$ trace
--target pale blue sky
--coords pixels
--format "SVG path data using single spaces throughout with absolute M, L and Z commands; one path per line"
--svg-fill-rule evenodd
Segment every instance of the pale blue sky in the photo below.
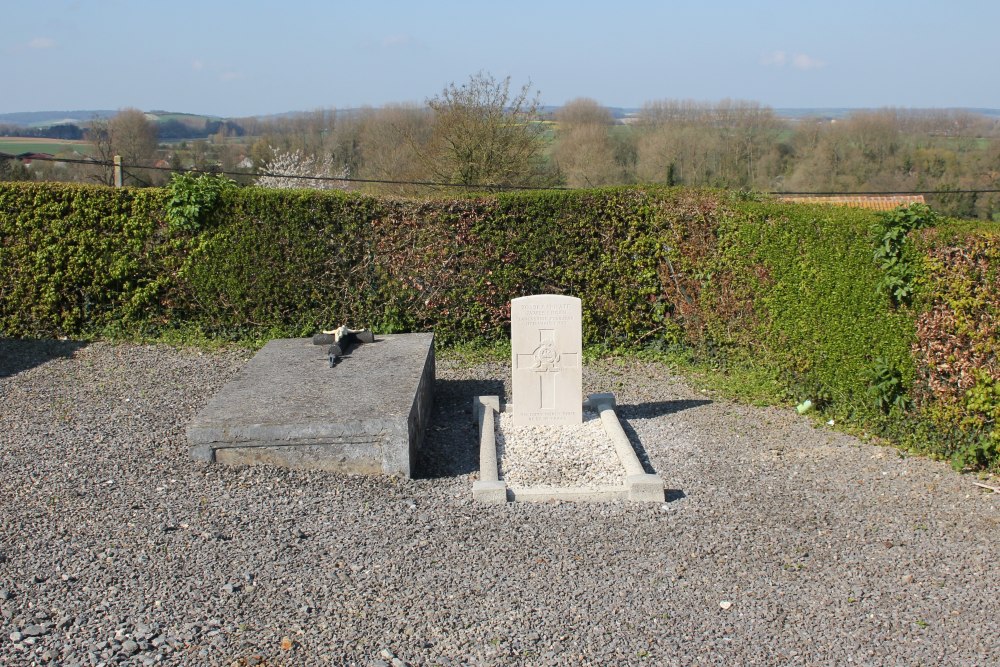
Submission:
M 5 65 L 0 69 L 0 112 L 134 107 L 232 116 L 406 102 L 422 103 L 452 81 L 460 82 L 482 69 L 518 84 L 531 80 L 545 104 L 557 105 L 579 96 L 591 97 L 606 105 L 632 107 L 654 99 L 749 99 L 775 107 L 1000 107 L 1000 3 L 995 0 L 794 2 L 789 0 L 675 2 L 506 0 L 499 2 L 413 0 L 351 1 L 173 0 L 0 0 Z

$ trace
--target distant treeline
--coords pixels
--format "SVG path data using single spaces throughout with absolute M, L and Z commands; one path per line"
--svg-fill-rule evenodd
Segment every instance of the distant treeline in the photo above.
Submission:
M 65 140 L 79 140 L 84 138 L 84 129 L 75 124 L 65 123 L 44 127 L 27 127 L 12 125 L 0 125 L 0 136 L 15 137 L 47 138 Z
M 660 184 L 775 192 L 929 192 L 928 201 L 940 212 L 963 218 L 1000 219 L 1000 194 L 987 190 L 1000 190 L 1000 119 L 964 111 L 887 109 L 856 111 L 840 119 L 811 118 L 790 120 L 755 102 L 726 100 L 716 103 L 669 100 L 651 102 L 623 122 L 592 100 L 578 99 L 535 123 L 542 148 L 513 184 L 578 188 L 634 184 Z M 270 162 L 276 152 L 295 152 L 331 162 L 333 176 L 346 172 L 357 178 L 402 181 L 437 180 L 442 174 L 434 169 L 435 141 L 443 115 L 424 106 L 394 106 L 364 110 L 345 116 L 328 111 L 252 123 L 244 127 L 252 140 L 239 146 L 238 156 L 249 158 L 257 169 Z M 427 193 L 420 185 L 361 185 L 365 190 L 407 195 Z M 236 164 L 237 155 L 226 155 L 236 147 L 215 147 L 221 164 Z
M 220 133 L 224 136 L 235 137 L 243 137 L 245 132 L 242 126 L 238 121 L 228 120 L 206 119 L 203 125 L 187 123 L 177 119 L 167 119 L 158 122 L 158 137 L 162 140 L 189 139 L 204 139 Z
M 204 119 L 199 118 L 199 123 L 186 123 L 177 119 L 170 118 L 156 123 L 157 135 L 160 140 L 193 139 L 205 139 L 221 132 L 226 136 L 240 137 L 245 134 L 243 127 L 238 121 L 228 120 Z M 61 123 L 44 127 L 27 127 L 15 125 L 0 125 L 0 136 L 43 138 L 66 140 L 83 140 L 90 123 L 81 126 L 74 123 Z
M 373 193 L 409 196 L 440 192 L 442 187 L 422 185 L 428 182 L 497 189 L 502 186 L 587 188 L 616 185 L 657 184 L 773 192 L 824 193 L 925 192 L 935 209 L 957 218 L 1000 219 L 1000 118 L 959 110 L 862 109 L 837 118 L 790 119 L 757 102 L 732 100 L 709 103 L 678 100 L 651 101 L 624 119 L 592 100 L 581 97 L 555 110 L 543 109 L 525 93 L 509 89 L 509 81 L 478 75 L 462 86 L 452 86 L 423 105 L 394 105 L 337 112 L 331 109 L 263 118 L 214 119 L 182 114 L 160 114 L 149 129 L 155 133 L 153 148 L 145 154 L 133 150 L 130 164 L 142 166 L 164 161 L 173 168 L 225 171 L 242 183 L 254 183 L 258 175 L 298 160 L 294 174 L 358 180 L 349 187 Z M 102 134 L 87 127 L 63 124 L 36 130 L 17 128 L 15 134 L 66 139 L 112 137 L 108 149 L 124 156 L 135 143 L 125 132 Z M 93 181 L 93 173 L 39 163 L 30 166 L 33 179 Z M 132 171 L 132 184 L 162 185 L 169 173 Z M 296 187 L 318 187 L 322 181 L 294 180 Z M 8 169 L 7 179 L 26 176 Z M 12 134 L 11 128 L 0 127 L 0 134 Z

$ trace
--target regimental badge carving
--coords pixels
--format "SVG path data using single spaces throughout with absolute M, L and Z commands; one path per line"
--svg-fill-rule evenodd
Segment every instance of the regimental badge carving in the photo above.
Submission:
M 561 355 L 556 350 L 554 341 L 548 340 L 543 340 L 532 354 L 535 363 L 529 369 L 538 372 L 558 372 Z

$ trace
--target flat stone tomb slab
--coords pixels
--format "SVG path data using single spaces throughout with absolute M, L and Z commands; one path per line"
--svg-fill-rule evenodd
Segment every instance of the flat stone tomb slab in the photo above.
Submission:
M 310 339 L 281 339 L 269 341 L 248 363 L 246 367 L 207 404 L 187 427 L 187 435 L 194 458 L 234 465 L 265 464 L 363 474 L 412 474 L 411 463 L 422 441 L 433 406 L 434 363 L 433 334 L 378 335 L 374 343 L 358 345 L 333 368 L 329 367 L 326 347 L 313 345 Z
M 663 502 L 665 497 L 662 479 L 657 474 L 646 474 L 615 412 L 615 400 L 612 394 L 592 394 L 580 407 L 585 421 L 577 426 L 515 427 L 512 418 L 516 412 L 511 405 L 501 411 L 498 396 L 475 397 L 473 405 L 473 413 L 479 425 L 480 443 L 480 476 L 473 486 L 473 499 L 488 503 L 515 501 L 541 502 L 555 500 L 589 502 L 625 500 L 645 502 Z M 510 439 L 518 437 L 528 441 L 518 443 Z
M 574 425 L 582 423 L 582 308 L 580 299 L 569 296 L 544 294 L 516 298 L 511 301 L 512 392 L 514 406 L 513 417 L 514 425 L 518 427 L 533 425 Z

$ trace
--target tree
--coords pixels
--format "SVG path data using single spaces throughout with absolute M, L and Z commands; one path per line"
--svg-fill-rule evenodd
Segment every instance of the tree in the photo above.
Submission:
M 785 166 L 780 139 L 783 126 L 771 109 L 753 101 L 725 100 L 712 104 L 687 101 L 664 100 L 645 104 L 640 116 L 641 138 L 639 144 L 639 163 L 637 171 L 642 180 L 675 184 L 739 188 L 768 188 L 780 176 Z
M 361 166 L 359 175 L 366 179 L 401 181 L 415 181 L 428 180 L 428 175 L 423 169 L 420 151 L 426 148 L 432 131 L 431 114 L 425 107 L 398 105 L 389 105 L 380 109 L 365 109 L 360 118 L 359 142 L 361 151 Z M 376 191 L 401 195 L 413 195 L 421 192 L 420 186 L 401 184 L 379 184 L 367 186 Z
M 460 87 L 451 82 L 439 95 L 426 101 L 434 115 L 432 135 L 427 149 L 421 152 L 429 170 L 434 178 L 450 183 L 490 187 L 504 184 L 537 185 L 544 179 L 540 167 L 542 126 L 538 122 L 538 92 L 532 98 L 530 81 L 514 93 L 510 88 L 510 76 L 498 81 L 490 73 L 480 72 Z
M 590 98 L 578 98 L 567 103 L 555 114 L 558 125 L 558 134 L 552 157 L 567 185 L 571 187 L 594 187 L 619 183 L 623 180 L 621 167 L 615 159 L 615 148 L 608 131 L 614 120 L 610 112 Z
M 313 157 L 307 156 L 298 150 L 287 152 L 272 148 L 273 158 L 265 164 L 262 170 L 265 174 L 258 177 L 256 182 L 260 187 L 283 189 L 316 189 L 320 190 L 347 189 L 348 182 L 342 181 L 321 180 L 332 177 L 333 165 L 331 159 L 319 160 Z M 349 173 L 346 168 L 338 177 L 349 178 Z
M 555 116 L 561 128 L 569 128 L 587 125 L 601 125 L 608 126 L 614 124 L 614 118 L 610 111 L 600 105 L 597 101 L 590 98 L 581 97 L 569 101 L 556 112 Z
M 32 179 L 32 173 L 20 162 L 11 157 L 0 157 L 0 181 L 26 181 Z
M 87 139 L 94 145 L 96 157 L 105 164 L 97 179 L 108 185 L 114 185 L 113 168 L 109 165 L 116 155 L 121 156 L 125 169 L 125 183 L 140 184 L 146 180 L 137 175 L 141 166 L 150 166 L 157 148 L 157 128 L 155 123 L 147 119 L 142 111 L 132 108 L 127 108 L 119 111 L 117 115 L 109 120 L 94 118 L 86 132 Z

